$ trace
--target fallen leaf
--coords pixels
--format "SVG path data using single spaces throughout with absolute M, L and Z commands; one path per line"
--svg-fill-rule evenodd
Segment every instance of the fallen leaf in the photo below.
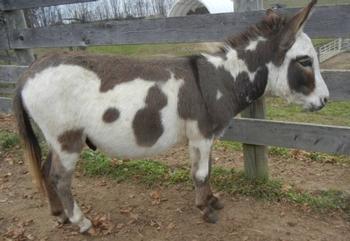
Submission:
M 161 201 L 161 196 L 159 191 L 152 191 L 150 194 L 151 199 L 152 197 L 152 205 L 159 205 Z
M 98 215 L 92 218 L 92 222 L 93 224 L 94 230 L 91 231 L 93 235 L 97 236 L 102 235 L 108 235 L 112 233 L 115 226 L 110 219 L 110 215 L 109 214 L 107 215 Z
M 121 229 L 125 226 L 123 223 L 118 223 L 120 224 L 117 224 L 116 228 L 120 230 Z
M 175 229 L 176 225 L 174 223 L 170 223 L 167 227 L 168 230 L 171 230 Z
M 120 209 L 120 213 L 123 214 L 128 214 L 132 211 L 132 207 L 123 207 L 121 208 Z

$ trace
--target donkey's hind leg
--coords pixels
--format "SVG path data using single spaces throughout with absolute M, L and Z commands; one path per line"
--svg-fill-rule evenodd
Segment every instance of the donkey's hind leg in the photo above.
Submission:
M 213 195 L 209 182 L 211 169 L 211 148 L 213 141 L 202 139 L 204 140 L 189 141 L 189 148 L 190 156 L 192 163 L 192 177 L 194 182 L 196 195 L 196 205 L 203 213 L 203 219 L 207 222 L 212 223 L 216 223 L 218 219 L 216 211 L 223 208 L 223 206 L 220 202 L 218 198 Z
M 49 181 L 55 193 L 59 198 L 65 213 L 71 223 L 78 225 L 81 233 L 85 232 L 90 229 L 92 225 L 91 221 L 84 216 L 79 207 L 77 203 L 74 199 L 71 190 L 71 184 L 76 162 L 79 157 L 79 153 L 71 153 L 59 152 L 59 155 L 57 152 L 53 152 L 52 157 L 52 162 L 50 170 Z M 57 199 L 55 199 L 55 205 L 57 204 Z M 59 207 L 60 206 L 55 206 L 55 208 Z
M 55 178 L 49 174 L 55 173 L 55 167 L 57 167 L 57 162 L 59 162 L 59 160 L 57 155 L 53 155 L 53 151 L 50 151 L 47 158 L 46 162 L 45 162 L 43 167 L 44 173 L 43 172 L 44 176 L 45 185 L 51 212 L 52 215 L 58 217 L 60 223 L 65 223 L 69 222 L 68 218 L 65 213 L 64 210 L 62 203 L 57 193 L 57 190 L 56 185 L 54 181 Z

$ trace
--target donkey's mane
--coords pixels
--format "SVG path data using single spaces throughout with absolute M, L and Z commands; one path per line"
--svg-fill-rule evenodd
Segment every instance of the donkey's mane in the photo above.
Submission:
M 280 15 L 274 12 L 269 15 L 265 16 L 262 21 L 250 27 L 245 31 L 239 34 L 233 35 L 229 37 L 225 40 L 224 45 L 220 48 L 220 52 L 227 52 L 228 48 L 226 47 L 238 49 L 241 45 L 243 47 L 248 45 L 251 40 L 255 40 L 259 37 L 263 37 L 267 39 L 271 39 L 279 33 L 287 23 L 288 17 Z

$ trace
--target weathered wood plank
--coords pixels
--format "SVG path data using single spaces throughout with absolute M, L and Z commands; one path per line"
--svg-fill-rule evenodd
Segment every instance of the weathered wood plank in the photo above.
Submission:
M 334 100 L 350 100 L 350 70 L 323 70 L 322 72 L 322 76 L 323 76 L 330 91 L 331 99 Z
M 17 60 L 15 56 L 1 55 L 0 56 L 0 61 L 1 63 L 12 64 L 16 63 L 16 59 Z
M 12 83 L 16 83 L 20 76 L 27 68 L 27 66 L 22 66 L 4 65 L 0 65 L 0 81 L 3 82 Z
M 23 11 L 21 10 L 15 10 L 13 11 L 8 11 L 4 12 L 4 15 L 6 20 L 7 28 L 9 32 L 17 31 L 19 29 L 27 29 L 27 26 Z M 31 49 L 18 49 L 14 48 L 17 60 L 17 64 L 22 65 L 28 65 L 34 61 L 34 57 L 33 53 Z
M 16 30 L 9 34 L 11 48 L 24 49 L 30 48 L 47 47 L 85 46 L 98 45 L 127 44 L 166 43 L 195 42 L 220 41 L 229 35 L 239 33 L 243 31 L 248 27 L 260 20 L 264 14 L 264 11 L 253 11 L 253 12 L 205 15 L 195 15 L 183 17 L 152 19 L 145 19 L 118 21 L 113 21 L 101 23 L 77 24 L 54 26 L 43 28 Z M 312 37 L 345 37 L 350 36 L 350 5 L 348 6 L 318 7 L 306 27 L 306 32 Z M 285 9 L 284 12 L 290 13 L 294 13 L 297 9 Z M 6 46 L 0 46 L 0 48 L 6 48 Z
M 97 1 L 95 0 L 49 0 L 51 1 L 45 0 L 1 0 L 0 3 L 0 10 L 5 11 L 30 8 L 40 7 L 44 7 L 58 5 L 70 4 L 75 3 Z
M 301 149 L 309 151 L 343 154 L 350 155 L 350 128 L 345 127 L 327 126 L 311 124 L 292 123 L 251 119 L 235 119 L 222 139 L 229 140 L 258 145 L 267 145 Z
M 5 96 L 10 95 L 11 95 L 15 93 L 15 88 L 11 87 L 1 87 L 0 85 L 0 96 L 1 94 L 3 95 L 7 95 Z
M 0 112 L 5 113 L 10 113 L 12 108 L 12 99 L 10 98 L 0 97 Z
M 0 49 L 10 49 L 8 38 L 6 31 L 6 29 L 2 26 L 0 26 Z

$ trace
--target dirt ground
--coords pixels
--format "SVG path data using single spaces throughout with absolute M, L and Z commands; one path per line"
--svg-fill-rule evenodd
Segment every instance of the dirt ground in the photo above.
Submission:
M 47 202 L 40 195 L 34 191 L 29 174 L 20 156 L 15 152 L 0 154 L 0 240 L 43 240 L 56 241 L 69 240 L 78 241 L 82 240 L 131 241 L 135 240 L 154 241 L 172 240 L 176 241 L 225 240 L 250 241 L 307 241 L 346 241 L 350 240 L 350 222 L 341 211 L 330 213 L 319 213 L 306 208 L 285 203 L 269 202 L 241 196 L 233 196 L 222 192 L 220 195 L 225 204 L 224 210 L 220 212 L 220 221 L 216 224 L 207 224 L 202 222 L 199 211 L 194 207 L 194 194 L 193 189 L 183 185 L 165 187 L 161 186 L 149 189 L 141 185 L 125 183 L 118 183 L 107 178 L 93 178 L 84 176 L 81 172 L 77 171 L 73 186 L 74 194 L 85 212 L 93 221 L 97 228 L 94 235 L 79 235 L 76 227 L 69 225 L 61 226 L 49 214 Z M 350 192 L 350 166 L 331 163 L 320 163 L 307 160 L 291 160 L 280 158 L 270 158 L 270 170 L 272 178 L 279 178 L 289 185 L 294 185 L 301 189 L 312 190 L 335 189 Z M 222 165 L 228 167 L 243 168 L 242 153 L 229 151 L 221 148 L 213 153 L 216 165 Z M 165 162 L 172 167 L 187 162 L 186 147 L 179 147 L 163 155 L 156 158 Z M 13 117 L 0 115 L 0 129 L 14 131 Z M 297 150 L 295 155 L 300 154 Z
M 328 60 L 321 64 L 321 68 L 324 69 L 350 69 L 350 52 L 344 52 L 346 53 L 342 53 Z

